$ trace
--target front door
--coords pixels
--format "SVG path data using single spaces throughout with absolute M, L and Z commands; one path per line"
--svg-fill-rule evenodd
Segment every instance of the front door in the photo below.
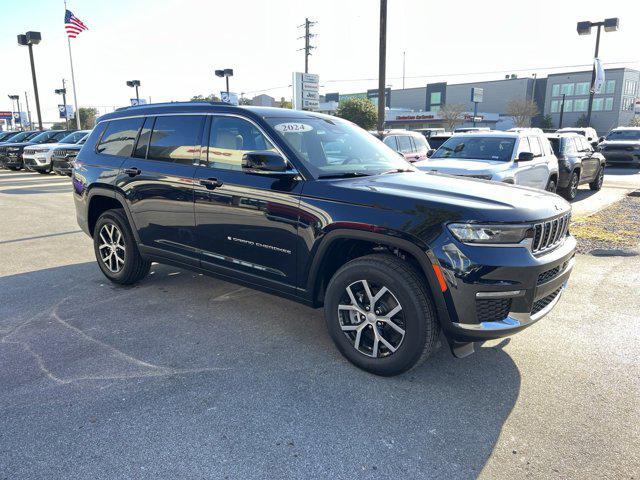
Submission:
M 529 161 L 517 161 L 519 154 L 523 152 L 527 152 L 534 153 L 527 137 L 521 137 L 519 140 L 515 158 L 517 168 L 514 175 L 515 179 L 515 184 L 525 186 L 536 188 L 539 188 L 537 181 L 535 169 L 535 164 L 536 158 Z
M 275 281 L 281 286 L 295 287 L 297 229 L 302 181 L 286 179 L 260 174 L 253 174 L 242 171 L 241 162 L 244 152 L 276 149 L 261 129 L 248 119 L 229 115 L 211 116 L 206 152 L 208 156 L 208 165 L 198 167 L 195 174 L 195 216 L 202 266 L 220 273 L 240 276 L 246 280 L 267 286 Z
M 600 162 L 598 158 L 593 156 L 594 152 L 591 145 L 586 138 L 580 137 L 576 137 L 576 143 L 579 143 L 580 154 L 582 159 L 582 171 L 581 180 L 585 182 L 592 181 L 595 177 L 599 168 Z
M 198 115 L 168 115 L 147 118 L 140 133 L 133 155 L 124 162 L 116 183 L 124 192 L 143 248 L 147 248 L 152 253 L 197 266 L 199 262 L 195 232 L 193 179 L 200 157 L 201 140 L 206 116 Z

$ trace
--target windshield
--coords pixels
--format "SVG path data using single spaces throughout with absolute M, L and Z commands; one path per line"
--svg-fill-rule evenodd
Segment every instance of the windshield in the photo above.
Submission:
M 437 149 L 447 141 L 447 140 L 451 138 L 450 136 L 442 137 L 437 136 L 433 136 L 429 138 L 429 144 L 432 149 Z
M 640 130 L 619 130 L 610 132 L 606 138 L 606 140 L 640 140 Z
M 24 141 L 29 138 L 29 137 L 34 132 L 21 132 L 17 134 L 16 134 L 8 139 L 6 140 L 15 143 Z
M 452 137 L 439 147 L 437 151 L 431 157 L 431 159 L 438 158 L 465 159 L 472 159 L 498 161 L 507 162 L 511 160 L 516 138 L 502 137 L 488 137 L 475 134 L 472 136 L 456 136 Z
M 315 177 L 337 176 L 353 174 L 373 175 L 393 170 L 412 170 L 410 164 L 402 157 L 371 134 L 349 122 L 335 118 L 310 117 L 304 118 L 268 118 L 267 120 L 277 133 L 296 153 L 300 159 Z
M 86 135 L 86 132 L 79 131 L 68 134 L 59 140 L 59 143 L 65 143 L 72 144 L 76 143 Z
M 89 136 L 88 132 L 87 134 L 86 132 L 83 137 L 76 143 L 79 145 L 84 145 L 86 142 Z
M 37 143 L 43 143 L 50 139 L 54 137 L 54 135 L 58 132 L 46 131 L 38 134 L 32 138 L 30 138 L 30 141 Z

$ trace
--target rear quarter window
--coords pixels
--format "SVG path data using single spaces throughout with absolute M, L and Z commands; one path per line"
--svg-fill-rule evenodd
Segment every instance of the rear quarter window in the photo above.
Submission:
M 116 156 L 131 156 L 136 138 L 143 123 L 144 118 L 130 118 L 128 119 L 118 119 L 109 121 L 107 126 L 96 149 L 97 153 Z

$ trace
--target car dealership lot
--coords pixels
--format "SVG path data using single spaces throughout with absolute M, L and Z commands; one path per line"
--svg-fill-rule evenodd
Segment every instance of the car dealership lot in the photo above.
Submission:
M 483 478 L 557 477 L 568 478 L 638 478 L 640 468 L 637 453 L 640 382 L 640 296 L 635 295 L 640 278 L 640 257 L 579 257 L 569 288 L 557 308 L 537 325 L 508 340 L 485 344 L 473 356 L 458 361 L 443 347 L 422 367 L 399 377 L 381 378 L 362 372 L 341 357 L 327 336 L 321 313 L 292 302 L 170 267 L 154 265 L 152 274 L 135 287 L 115 287 L 102 276 L 95 262 L 91 241 L 77 228 L 69 178 L 0 170 L 0 419 L 0 478 L 114 477 L 235 478 L 330 477 Z M 602 194 L 638 186 L 636 169 L 610 169 L 602 192 L 580 191 L 586 209 Z

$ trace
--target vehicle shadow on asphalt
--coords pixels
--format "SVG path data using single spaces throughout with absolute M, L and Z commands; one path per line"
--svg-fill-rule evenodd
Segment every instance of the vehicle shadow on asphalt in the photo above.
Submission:
M 5 414 L 18 419 L 5 432 L 20 439 L 28 430 L 49 432 L 31 440 L 35 447 L 63 456 L 80 447 L 88 458 L 99 449 L 94 461 L 119 455 L 130 444 L 149 452 L 173 450 L 172 440 L 186 449 L 185 463 L 198 462 L 200 453 L 219 460 L 217 474 L 233 472 L 236 477 L 313 477 L 308 465 L 317 465 L 322 477 L 365 476 L 365 472 L 378 478 L 403 473 L 405 477 L 476 477 L 492 454 L 502 427 L 517 401 L 521 379 L 517 366 L 501 345 L 480 348 L 470 357 L 455 360 L 444 345 L 423 365 L 401 376 L 382 378 L 360 371 L 341 357 L 329 339 L 320 310 L 312 310 L 297 303 L 168 266 L 153 265 L 152 274 L 135 287 L 115 287 L 103 277 L 94 261 L 0 278 L 0 287 L 5 299 L 0 306 L 0 400 Z M 127 394 L 128 404 L 118 406 L 125 434 L 96 446 L 84 445 L 81 438 L 58 438 L 66 428 L 46 403 L 71 391 L 83 397 L 70 409 L 78 415 L 110 415 L 114 398 Z M 47 392 L 36 412 L 25 414 L 13 409 L 17 398 L 28 394 L 37 399 Z M 149 466 L 149 473 L 162 474 L 162 462 Z M 127 411 L 144 408 L 144 412 L 128 416 Z M 8 462 L 23 461 L 17 452 Z M 176 440 L 174 428 L 186 433 Z

